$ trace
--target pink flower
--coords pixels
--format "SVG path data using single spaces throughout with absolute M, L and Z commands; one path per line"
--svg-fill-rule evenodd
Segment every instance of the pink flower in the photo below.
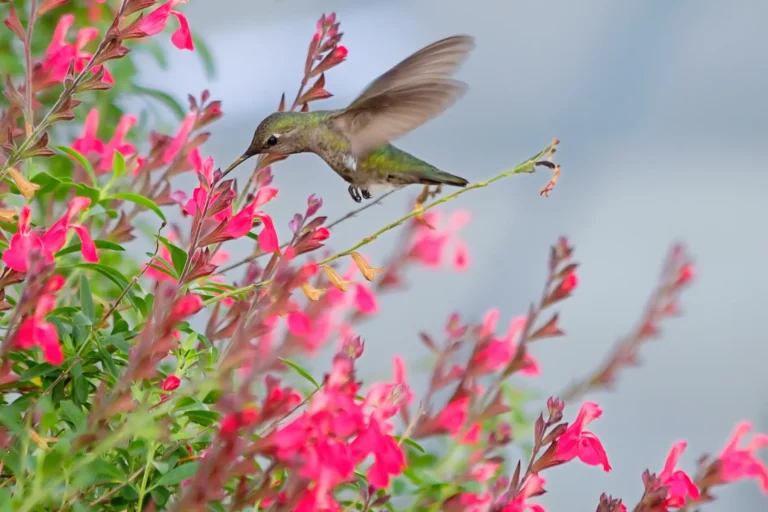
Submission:
M 374 462 L 368 469 L 368 483 L 377 489 L 383 489 L 389 486 L 390 477 L 398 475 L 406 466 L 404 455 L 400 447 L 393 437 L 385 433 L 383 429 L 376 420 L 372 419 L 366 429 L 353 441 L 351 449 L 358 459 L 363 460 L 371 453 L 374 457 Z
M 381 421 L 389 419 L 399 411 L 403 404 L 407 404 L 412 402 L 414 395 L 406 381 L 406 370 L 404 360 L 399 356 L 395 356 L 393 360 L 394 372 L 394 378 L 392 383 L 376 383 L 372 385 L 365 398 L 363 405 L 364 410 L 371 409 L 370 416 L 372 418 Z
M 494 477 L 500 466 L 500 464 L 495 462 L 486 462 L 488 461 L 473 465 L 470 471 L 470 479 L 483 483 L 484 483 Z
M 742 440 L 753 427 L 749 422 L 741 422 L 736 427 L 731 437 L 722 451 L 719 458 L 719 477 L 724 482 L 732 482 L 746 478 L 757 479 L 764 494 L 768 494 L 768 467 L 756 457 L 756 451 L 768 446 L 768 435 L 760 433 L 756 434 L 744 449 L 738 447 Z
M 481 338 L 490 337 L 483 348 L 477 352 L 470 366 L 476 374 L 481 374 L 496 371 L 507 366 L 512 360 L 517 349 L 516 340 L 522 332 L 526 324 L 526 317 L 521 316 L 515 317 L 510 321 L 508 330 L 504 337 L 496 339 L 493 335 L 500 312 L 494 309 L 486 314 L 481 331 Z M 534 376 L 540 374 L 540 368 L 534 358 L 526 351 L 524 359 L 525 365 L 521 371 L 522 375 Z
M 66 214 L 49 228 L 47 232 L 41 238 L 45 251 L 47 260 L 53 263 L 53 253 L 62 249 L 66 241 L 66 235 L 69 230 L 73 230 L 80 239 L 81 243 L 81 251 L 84 259 L 88 262 L 97 262 L 99 260 L 95 245 L 89 233 L 83 226 L 72 223 L 73 218 L 81 211 L 88 208 L 91 203 L 91 198 L 76 196 L 71 200 Z
M 197 115 L 194 113 L 189 113 L 184 119 L 177 133 L 165 150 L 162 157 L 162 161 L 165 165 L 170 164 L 183 149 L 193 129 L 197 119 Z
M 111 170 L 115 151 L 125 156 L 137 153 L 134 145 L 125 142 L 125 138 L 128 132 L 136 123 L 136 117 L 131 115 L 123 115 L 119 121 L 112 139 L 106 144 L 99 140 L 96 136 L 99 123 L 99 111 L 94 108 L 89 113 L 84 124 L 83 134 L 73 142 L 71 147 L 87 157 L 94 153 L 98 156 L 98 162 L 95 169 L 97 174 L 102 174 Z
M 301 311 L 292 311 L 287 314 L 287 324 L 289 332 L 293 335 L 303 340 L 306 344 L 306 348 L 311 351 L 318 349 L 328 338 L 330 334 L 331 324 L 328 314 L 321 314 L 318 318 L 312 319 Z
M 27 272 L 28 268 L 30 255 L 35 251 L 43 251 L 43 244 L 41 238 L 35 233 L 31 233 L 31 211 L 29 205 L 24 205 L 19 214 L 16 234 L 13 235 L 10 240 L 9 248 L 4 251 L 2 258 L 4 263 L 10 268 L 18 272 Z
M 63 363 L 64 359 L 63 351 L 59 342 L 57 330 L 53 324 L 45 321 L 46 315 L 55 308 L 55 293 L 64 285 L 64 277 L 56 275 L 49 279 L 32 315 L 25 318 L 14 335 L 14 344 L 21 349 L 29 349 L 36 345 L 42 349 L 45 360 L 51 365 L 59 365 Z
M 687 446 L 686 442 L 682 441 L 674 444 L 668 456 L 663 469 L 658 476 L 660 485 L 668 487 L 667 495 L 664 505 L 666 507 L 680 507 L 685 505 L 687 495 L 695 500 L 700 497 L 700 493 L 697 487 L 690 477 L 683 470 L 677 470 L 676 466 L 680 456 Z
M 564 293 L 568 293 L 572 291 L 577 287 L 578 283 L 578 278 L 576 272 L 572 271 L 565 276 L 560 286 L 560 291 Z
M 267 393 L 262 406 L 261 416 L 263 420 L 279 417 L 290 412 L 302 402 L 302 396 L 290 387 L 282 387 L 278 379 L 268 375 L 265 379 Z
M 91 58 L 92 54 L 83 50 L 86 45 L 98 36 L 98 30 L 94 28 L 84 28 L 79 30 L 74 45 L 66 43 L 66 35 L 76 20 L 73 14 L 64 14 L 59 20 L 51 41 L 45 53 L 41 68 L 44 76 L 42 87 L 48 87 L 63 82 L 67 74 L 71 61 L 74 60 L 74 72 L 81 73 Z M 95 66 L 91 72 L 96 73 L 103 68 L 105 73 L 104 80 L 111 85 L 115 81 L 104 66 Z
M 470 401 L 469 397 L 463 397 L 450 401 L 437 416 L 437 425 L 454 437 L 458 437 L 463 431 L 468 418 L 469 407 Z M 480 428 L 479 423 L 473 423 L 460 438 L 460 443 L 465 444 L 474 444 L 479 440 Z
M 463 492 L 458 495 L 458 503 L 461 508 L 456 510 L 460 510 L 463 512 L 487 512 L 493 503 L 493 497 L 490 492 L 485 492 L 481 494 L 477 494 L 468 492 Z
M 501 510 L 501 512 L 524 512 L 528 510 L 535 512 L 545 512 L 544 507 L 538 504 L 525 503 L 532 495 L 538 495 L 544 492 L 543 486 L 546 481 L 535 472 L 526 480 L 520 493 L 516 496 L 505 506 Z
M 194 46 L 190 29 L 188 22 L 185 16 L 172 8 L 182 3 L 186 3 L 188 0 L 170 0 L 153 11 L 142 19 L 141 23 L 137 29 L 146 36 L 156 35 L 165 29 L 167 23 L 170 15 L 175 16 L 179 22 L 180 26 L 172 35 L 171 40 L 174 45 L 180 49 L 194 50 Z
M 201 297 L 198 295 L 189 293 L 176 301 L 168 318 L 177 318 L 179 321 L 197 313 L 203 306 Z
M 441 219 L 440 213 L 433 211 L 427 212 L 424 216 L 424 220 L 435 229 L 419 223 L 414 230 L 409 253 L 409 257 L 418 261 L 429 268 L 440 268 L 448 254 L 449 247 L 453 247 L 452 264 L 455 271 L 462 271 L 467 269 L 471 261 L 466 244 L 456 233 L 470 221 L 470 213 L 466 210 L 456 210 L 451 215 L 446 227 L 440 229 Z
M 602 415 L 602 411 L 596 402 L 584 402 L 574 422 L 570 424 L 565 432 L 558 438 L 556 455 L 559 460 L 569 461 L 577 457 L 587 465 L 602 465 L 605 472 L 612 470 L 606 453 L 599 439 L 591 432 L 584 430 L 587 425 Z
M 276 189 L 274 193 L 270 190 L 265 193 L 257 194 L 252 202 L 228 220 L 222 238 L 224 240 L 230 240 L 240 238 L 249 233 L 253 226 L 254 217 L 260 219 L 263 225 L 263 229 L 258 236 L 258 241 L 260 249 L 266 253 L 279 253 L 279 243 L 276 231 L 271 217 L 263 211 L 255 211 L 257 208 L 277 195 Z
M 332 287 L 327 291 L 326 296 L 329 303 L 338 310 L 342 311 L 350 307 L 354 307 L 359 313 L 367 315 L 375 314 L 378 310 L 378 302 L 373 292 L 367 284 L 357 283 L 350 282 L 353 277 L 358 270 L 356 264 L 350 264 L 346 271 L 342 276 L 343 280 L 349 282 L 350 289 L 345 292 Z

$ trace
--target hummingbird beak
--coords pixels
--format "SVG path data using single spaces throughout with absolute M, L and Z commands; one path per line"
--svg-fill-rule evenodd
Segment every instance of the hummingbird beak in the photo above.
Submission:
M 248 153 L 244 153 L 243 155 L 238 158 L 227 168 L 223 174 L 225 176 L 227 175 L 238 166 L 244 162 L 248 159 L 253 155 Z

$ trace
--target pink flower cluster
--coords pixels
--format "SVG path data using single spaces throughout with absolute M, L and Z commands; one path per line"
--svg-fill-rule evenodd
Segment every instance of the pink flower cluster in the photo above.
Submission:
M 353 361 L 362 354 L 362 346 L 357 338 L 349 342 L 336 356 L 331 372 L 326 378 L 323 388 L 314 395 L 305 411 L 298 417 L 282 426 L 264 441 L 270 452 L 282 463 L 297 470 L 300 476 L 313 482 L 295 510 L 306 512 L 317 510 L 342 510 L 332 493 L 337 486 L 353 478 L 355 469 L 371 457 L 372 461 L 366 470 L 368 483 L 376 489 L 388 488 L 391 477 L 399 475 L 406 465 L 404 454 L 399 444 L 393 437 L 394 426 L 391 420 L 404 404 L 409 403 L 414 398 L 405 380 L 405 367 L 399 356 L 394 359 L 394 381 L 373 385 L 361 402 L 355 399 L 360 386 L 354 379 Z

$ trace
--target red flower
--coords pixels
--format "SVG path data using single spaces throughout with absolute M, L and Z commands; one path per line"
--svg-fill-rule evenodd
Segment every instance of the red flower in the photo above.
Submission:
M 41 238 L 45 251 L 45 256 L 49 263 L 53 261 L 53 254 L 63 248 L 66 241 L 66 235 L 69 230 L 74 230 L 81 241 L 81 250 L 84 259 L 88 262 L 98 262 L 99 259 L 96 251 L 96 247 L 89 233 L 83 226 L 72 223 L 72 219 L 81 211 L 89 207 L 91 203 L 91 198 L 76 196 L 71 200 L 66 214 L 53 225 L 49 229 Z
M 505 367 L 513 360 L 517 347 L 516 340 L 522 332 L 526 324 L 526 317 L 518 316 L 511 320 L 507 333 L 501 338 L 491 337 L 485 346 L 478 351 L 470 365 L 473 371 L 479 374 L 495 371 Z M 486 314 L 483 324 L 481 334 L 482 338 L 493 334 L 499 315 L 499 310 L 491 310 Z M 531 376 L 538 375 L 540 371 L 538 364 L 527 351 L 524 360 L 526 365 L 521 369 L 522 374 Z
M 663 507 L 680 507 L 685 505 L 687 495 L 695 500 L 700 497 L 700 493 L 696 485 L 690 477 L 684 471 L 675 469 L 680 456 L 687 446 L 686 442 L 682 441 L 674 444 L 668 456 L 663 469 L 658 476 L 659 480 L 659 484 L 668 488 L 667 495 Z
M 565 277 L 560 285 L 559 290 L 563 293 L 568 293 L 572 291 L 577 287 L 578 283 L 578 278 L 576 272 L 569 272 Z
M 331 232 L 325 227 L 319 227 L 313 231 L 311 237 L 313 241 L 323 241 L 329 238 Z
M 46 315 L 55 308 L 55 293 L 64 285 L 64 277 L 56 275 L 49 279 L 32 315 L 25 318 L 14 335 L 14 344 L 21 349 L 29 349 L 36 345 L 42 349 L 45 360 L 51 365 L 59 365 L 63 363 L 64 359 L 63 351 L 59 342 L 57 330 L 53 324 L 45 321 Z
M 382 489 L 388 487 L 391 476 L 396 476 L 406 467 L 405 458 L 400 447 L 393 437 L 384 433 L 382 428 L 376 420 L 371 420 L 367 428 L 353 441 L 351 449 L 360 461 L 364 460 L 370 453 L 374 455 L 374 463 L 368 468 L 368 483 L 376 488 Z
M 453 436 L 456 437 L 460 435 L 468 418 L 469 402 L 469 397 L 464 397 L 452 401 L 441 411 L 437 417 L 437 422 L 439 426 Z M 478 439 L 480 431 L 480 427 L 479 423 L 475 423 L 466 431 L 460 440 L 461 444 L 474 444 Z
M 73 142 L 71 147 L 87 157 L 94 153 L 99 157 L 95 170 L 97 174 L 103 174 L 112 169 L 113 158 L 116 151 L 125 156 L 137 153 L 134 145 L 125 142 L 126 133 L 136 124 L 136 117 L 132 115 L 123 115 L 119 121 L 112 139 L 106 144 L 96 137 L 99 121 L 99 111 L 94 108 L 89 112 L 84 124 L 83 134 Z
M 170 324 L 175 324 L 195 314 L 201 310 L 203 306 L 201 296 L 190 293 L 177 300 L 172 309 L 168 320 Z
M 11 237 L 9 247 L 3 253 L 2 260 L 10 268 L 18 272 L 27 272 L 28 268 L 30 255 L 35 251 L 43 251 L 43 244 L 39 235 L 31 232 L 31 211 L 29 205 L 24 205 L 19 214 L 16 234 Z
M 259 191 L 253 201 L 230 219 L 227 223 L 223 236 L 223 240 L 230 240 L 239 238 L 249 233 L 253 226 L 254 218 L 259 218 L 263 224 L 263 228 L 258 237 L 259 248 L 266 253 L 274 253 L 279 252 L 279 242 L 273 221 L 269 215 L 261 211 L 254 211 L 259 207 L 276 196 L 278 192 L 274 189 L 269 189 L 265 192 Z
M 172 35 L 171 40 L 174 45 L 180 49 L 194 50 L 194 45 L 189 25 L 185 16 L 172 8 L 182 3 L 186 3 L 189 0 L 170 0 L 153 11 L 142 19 L 137 30 L 147 36 L 156 35 L 165 29 L 167 23 L 170 15 L 174 15 L 179 22 L 180 26 Z
M 584 430 L 588 424 L 602 415 L 602 411 L 596 402 L 584 402 L 574 422 L 570 424 L 565 432 L 557 440 L 557 459 L 564 461 L 569 461 L 577 457 L 587 465 L 602 465 L 606 472 L 611 470 L 606 453 L 600 441 L 594 433 Z
M 172 391 L 176 389 L 180 386 L 181 380 L 178 376 L 174 375 L 170 375 L 164 380 L 160 388 L 165 391 Z
M 544 507 L 538 504 L 525 503 L 533 495 L 539 495 L 544 491 L 543 486 L 546 481 L 535 472 L 526 480 L 520 493 L 501 510 L 501 512 L 524 512 L 528 510 L 535 512 L 545 512 Z
M 327 340 L 331 333 L 331 321 L 329 315 L 325 314 L 321 314 L 318 318 L 312 319 L 302 312 L 298 311 L 292 311 L 287 314 L 287 324 L 289 332 L 293 335 L 303 340 L 306 344 L 306 350 L 315 351 Z
M 765 464 L 758 459 L 755 453 L 758 450 L 768 446 L 768 435 L 760 433 L 756 434 L 745 448 L 738 447 L 745 435 L 753 428 L 749 422 L 741 422 L 736 427 L 731 437 L 722 451 L 719 458 L 719 477 L 724 482 L 733 482 L 740 479 L 751 478 L 758 480 L 764 494 L 768 494 L 768 469 Z
M 67 33 L 74 23 L 75 19 L 73 14 L 65 14 L 60 18 L 44 57 L 41 68 L 44 76 L 42 87 L 48 87 L 62 82 L 67 74 L 71 61 L 74 60 L 74 69 L 76 73 L 82 72 L 92 57 L 92 53 L 82 50 L 86 45 L 98 36 L 98 30 L 94 28 L 83 28 L 78 31 L 74 45 L 66 43 L 66 37 Z M 104 80 L 111 85 L 114 81 L 108 70 L 104 68 Z M 92 69 L 92 73 L 96 73 L 104 66 L 96 66 Z

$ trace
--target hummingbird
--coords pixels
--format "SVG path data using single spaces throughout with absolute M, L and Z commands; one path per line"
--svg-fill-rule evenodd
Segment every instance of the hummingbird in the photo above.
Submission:
M 465 83 L 451 78 L 475 46 L 473 36 L 457 35 L 435 42 L 414 53 L 371 82 L 346 109 L 305 112 L 276 112 L 268 116 L 257 126 L 248 149 L 224 173 L 229 172 L 252 156 L 263 154 L 285 155 L 310 152 L 317 155 L 349 184 L 348 192 L 355 202 L 373 198 L 371 190 L 383 191 L 401 188 L 409 184 L 467 186 L 468 180 L 444 171 L 394 146 L 389 142 L 402 136 L 435 117 L 454 104 L 468 90 Z

